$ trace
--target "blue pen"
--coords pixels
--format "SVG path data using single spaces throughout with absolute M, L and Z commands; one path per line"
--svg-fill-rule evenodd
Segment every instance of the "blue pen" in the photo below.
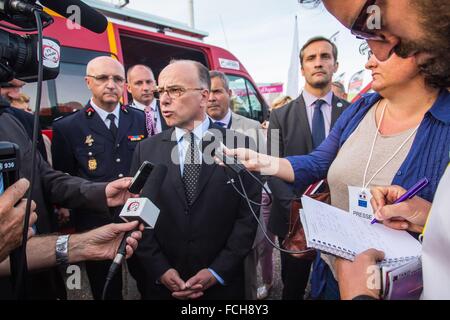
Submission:
M 403 195 L 394 202 L 394 204 L 397 204 L 412 198 L 426 186 L 428 185 L 429 181 L 427 178 L 422 178 Z M 377 222 L 378 222 L 375 217 L 371 222 L 371 224 L 373 224 Z

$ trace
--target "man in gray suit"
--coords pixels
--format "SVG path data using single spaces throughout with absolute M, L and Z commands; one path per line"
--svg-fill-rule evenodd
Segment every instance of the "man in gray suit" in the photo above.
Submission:
M 268 135 L 268 152 L 279 157 L 307 154 L 313 151 L 329 133 L 333 125 L 348 104 L 334 95 L 331 90 L 332 76 L 338 70 L 337 55 L 337 48 L 331 41 L 323 37 L 317 37 L 309 40 L 302 48 L 300 53 L 301 71 L 306 81 L 302 94 L 295 100 L 271 113 Z M 273 195 L 273 202 L 268 227 L 273 234 L 277 235 L 281 245 L 288 232 L 290 208 L 292 199 L 300 196 L 305 190 L 292 190 L 291 186 L 279 179 L 270 177 L 268 183 Z M 282 297 L 283 299 L 292 300 L 303 299 L 309 276 L 311 261 L 295 258 L 285 253 L 281 253 L 281 270 L 284 287 Z
M 229 81 L 224 73 L 217 71 L 210 71 L 211 83 L 211 90 L 209 98 L 207 112 L 212 121 L 219 126 L 239 132 L 250 137 L 250 143 L 257 143 L 250 148 L 260 152 L 265 152 L 266 143 L 261 128 L 261 124 L 256 121 L 237 114 L 233 112 L 230 107 L 231 103 L 232 92 L 229 87 Z M 251 250 L 245 260 L 245 296 L 247 300 L 257 300 L 257 278 L 256 274 L 258 259 L 257 244 L 265 237 L 259 227 Z M 260 221 L 263 225 L 262 215 L 260 215 Z

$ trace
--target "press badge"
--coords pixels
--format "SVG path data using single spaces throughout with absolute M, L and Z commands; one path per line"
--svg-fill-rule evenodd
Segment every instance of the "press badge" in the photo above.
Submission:
M 372 195 L 369 189 L 362 188 L 360 187 L 348 186 L 349 194 L 349 212 L 352 214 L 364 219 L 366 219 L 370 222 L 373 218 L 373 210 L 370 202 Z

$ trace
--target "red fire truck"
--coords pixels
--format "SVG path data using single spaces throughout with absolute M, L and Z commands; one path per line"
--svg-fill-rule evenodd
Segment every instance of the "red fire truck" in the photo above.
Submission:
M 127 8 L 119 8 L 109 3 L 101 1 L 86 0 L 84 2 L 103 14 L 108 18 L 108 29 L 102 34 L 96 34 L 82 27 L 74 28 L 73 23 L 50 11 L 56 21 L 44 31 L 44 35 L 58 39 L 61 44 L 61 64 L 59 76 L 54 80 L 46 81 L 44 85 L 41 116 L 42 129 L 50 128 L 53 119 L 85 105 L 91 96 L 84 82 L 87 62 L 95 57 L 103 55 L 110 55 L 115 57 L 127 68 L 135 64 L 144 64 L 150 66 L 154 72 L 156 79 L 162 69 L 173 59 L 189 59 L 199 61 L 212 70 L 218 70 L 224 72 L 230 80 L 230 87 L 234 91 L 233 108 L 235 112 L 262 122 L 267 114 L 267 105 L 250 75 L 240 61 L 231 53 L 224 49 L 204 43 L 204 39 L 208 34 L 183 24 Z M 35 97 L 36 84 L 29 84 L 23 89 L 30 97 Z M 129 97 L 123 96 L 124 102 L 128 103 Z M 30 105 L 34 105 L 34 101 L 30 101 Z

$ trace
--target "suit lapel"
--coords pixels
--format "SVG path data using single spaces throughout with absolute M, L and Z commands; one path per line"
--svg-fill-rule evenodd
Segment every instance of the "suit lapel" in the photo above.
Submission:
M 214 142 L 214 138 L 209 141 L 205 140 L 202 140 L 202 164 L 201 168 L 200 175 L 197 187 L 196 194 L 192 203 L 194 203 L 198 198 L 205 187 L 211 176 L 215 170 L 217 166 L 215 163 L 211 164 L 206 164 L 205 159 L 204 160 L 205 155 L 204 151 L 210 144 Z M 220 127 L 213 125 L 212 121 L 210 121 L 210 124 L 209 129 L 213 128 L 222 132 L 226 131 L 222 128 L 218 128 Z
M 344 108 L 343 108 L 344 106 L 337 96 L 336 97 L 333 93 L 332 106 L 332 111 L 331 124 L 331 128 L 333 127 L 337 119 L 338 119 L 342 112 Z
M 119 125 L 117 137 L 116 142 L 120 142 L 126 135 L 129 131 L 131 126 L 132 126 L 132 115 L 128 112 L 130 111 L 126 112 L 122 111 L 122 107 L 120 111 Z
M 176 193 L 185 206 L 187 208 L 187 202 L 184 187 L 181 176 L 180 165 L 176 163 L 179 162 L 179 153 L 178 148 L 177 141 L 171 138 L 175 130 L 172 128 L 171 130 L 167 130 L 162 133 L 164 136 L 162 140 L 164 143 L 164 149 L 162 154 L 166 155 L 166 159 L 165 163 L 167 163 L 170 175 L 170 178 L 175 189 Z M 171 159 L 175 157 L 176 162 Z
M 301 135 L 305 137 L 307 145 L 307 148 L 308 152 L 312 152 L 312 139 L 311 130 L 308 119 L 306 109 L 306 105 L 302 94 L 297 100 L 297 102 L 294 106 L 294 111 L 297 117 L 298 122 L 298 126 L 302 132 Z
M 99 115 L 95 112 L 91 115 L 88 114 L 88 110 L 93 107 L 91 107 L 89 103 L 84 109 L 83 112 L 85 113 L 87 120 L 89 128 L 93 131 L 97 133 L 101 136 L 113 142 L 114 142 L 113 136 Z

